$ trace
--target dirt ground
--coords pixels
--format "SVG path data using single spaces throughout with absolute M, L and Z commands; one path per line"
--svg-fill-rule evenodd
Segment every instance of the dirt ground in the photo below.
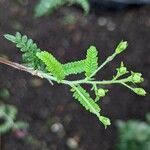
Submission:
M 150 46 L 149 42 L 150 38 L 150 6 L 135 8 L 117 12 L 107 11 L 99 11 L 95 12 L 93 9 L 88 16 L 84 16 L 81 10 L 73 7 L 69 8 L 61 8 L 51 16 L 47 16 L 35 19 L 33 16 L 33 9 L 36 2 L 35 0 L 31 1 L 25 0 L 25 3 L 19 4 L 14 1 L 8 0 L 0 0 L 0 55 L 8 56 L 10 60 L 20 62 L 21 60 L 20 54 L 13 44 L 4 39 L 3 34 L 8 33 L 14 34 L 17 31 L 27 35 L 33 39 L 39 46 L 42 49 L 50 51 L 64 63 L 68 61 L 85 58 L 84 57 L 86 50 L 90 45 L 95 45 L 99 51 L 100 58 L 100 62 L 104 61 L 106 57 L 112 53 L 117 43 L 123 39 L 128 41 L 129 45 L 127 51 L 120 55 L 99 74 L 100 79 L 110 79 L 115 72 L 115 68 L 123 61 L 130 70 L 141 72 L 145 78 L 145 81 L 142 85 L 148 92 L 150 88 L 149 81 L 150 74 L 149 70 L 150 60 Z M 126 120 L 134 118 L 139 119 L 144 119 L 146 113 L 149 112 L 150 104 L 149 94 L 145 97 L 141 97 L 137 96 L 127 89 L 120 86 L 109 86 L 110 93 L 101 101 L 102 112 L 105 116 L 109 116 L 111 118 L 112 124 L 107 130 L 99 123 L 96 117 L 87 112 L 73 99 L 68 87 L 60 85 L 51 86 L 47 81 L 36 78 L 26 73 L 18 71 L 4 65 L 0 65 L 0 88 L 7 88 L 10 92 L 10 98 L 6 100 L 0 99 L 5 103 L 15 105 L 19 111 L 17 119 L 25 121 L 30 124 L 29 134 L 28 138 L 22 139 L 18 139 L 13 132 L 7 134 L 2 137 L 2 142 L 3 150 L 66 150 L 70 149 L 67 143 L 71 137 L 77 141 L 77 150 L 115 150 L 115 145 L 117 142 L 117 129 L 115 123 L 118 119 Z M 64 17 L 69 14 L 75 16 L 75 22 L 66 24 Z M 59 124 L 59 129 L 57 132 L 53 131 L 53 127 L 55 127 Z

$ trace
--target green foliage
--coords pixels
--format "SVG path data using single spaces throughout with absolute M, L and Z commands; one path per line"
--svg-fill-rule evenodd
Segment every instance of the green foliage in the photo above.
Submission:
M 85 60 L 81 60 L 79 61 L 72 62 L 64 64 L 63 63 L 63 68 L 65 71 L 65 75 L 68 75 L 81 73 L 85 71 Z
M 23 57 L 23 62 L 28 66 L 32 67 L 36 69 L 41 67 L 39 59 L 37 59 L 36 54 L 36 53 L 42 51 L 36 46 L 38 45 L 34 43 L 32 39 L 27 39 L 29 38 L 25 35 L 21 35 L 18 31 L 16 34 L 16 35 L 5 34 L 4 37 L 8 40 L 16 44 L 16 47 L 20 49 L 21 52 L 23 52 L 22 59 Z
M 87 53 L 85 63 L 85 70 L 86 74 L 85 72 L 86 77 L 90 77 L 95 70 L 96 72 L 96 70 L 98 67 L 98 59 L 97 54 L 98 54 L 97 50 L 94 46 L 90 46 L 90 47 L 87 51 Z
M 7 62 L 0 58 L 0 63 L 4 63 L 7 64 L 11 63 L 10 66 L 17 68 L 21 67 L 20 69 L 28 72 L 32 74 L 46 79 L 52 84 L 52 81 L 70 86 L 73 93 L 73 97 L 88 111 L 96 115 L 98 118 L 104 125 L 106 127 L 111 124 L 109 118 L 102 116 L 100 111 L 101 109 L 98 103 L 100 99 L 102 99 L 108 92 L 107 88 L 103 88 L 103 86 L 114 84 L 120 84 L 126 87 L 136 94 L 141 96 L 145 96 L 146 92 L 143 88 L 137 87 L 137 83 L 138 84 L 144 81 L 141 73 L 135 73 L 132 71 L 128 72 L 122 61 L 120 66 L 116 69 L 117 71 L 111 80 L 102 80 L 100 81 L 93 78 L 96 74 L 119 54 L 127 48 L 127 42 L 121 41 L 115 50 L 113 54 L 108 57 L 105 61 L 98 66 L 98 52 L 96 48 L 92 45 L 87 51 L 86 58 L 83 60 L 75 61 L 64 64 L 61 64 L 53 55 L 46 51 L 42 51 L 34 44 L 32 40 L 27 38 L 27 36 L 23 36 L 18 32 L 15 36 L 11 35 L 5 35 L 6 38 L 16 44 L 20 49 L 26 56 L 25 59 L 29 67 L 15 63 Z M 85 72 L 85 78 L 76 80 L 66 80 L 65 77 L 74 74 L 79 74 Z M 91 98 L 90 93 L 80 85 L 85 84 L 91 86 L 91 90 L 94 94 L 95 99 Z
M 106 128 L 109 124 L 110 126 L 110 121 L 109 119 L 105 117 L 100 115 L 100 110 L 101 110 L 99 106 L 90 96 L 88 92 L 79 85 L 75 86 L 73 86 L 71 90 L 73 93 L 73 97 L 80 102 L 83 107 L 85 107 L 85 109 L 94 114 L 95 114 L 104 125 Z
M 71 90 L 73 93 L 73 97 L 81 103 L 86 109 L 87 110 L 91 111 L 90 112 L 99 116 L 100 110 L 100 108 L 90 96 L 88 92 L 87 94 L 87 91 L 83 89 L 79 84 L 78 86 L 74 86 Z
M 144 81 L 143 77 L 142 79 L 142 74 L 141 73 L 137 73 L 131 72 L 131 76 L 129 78 L 130 81 L 134 83 L 140 83 Z
M 51 14 L 54 10 L 63 5 L 65 4 L 61 2 L 63 1 L 61 0 L 54 0 L 56 1 L 52 0 L 40 0 L 36 6 L 35 9 L 35 16 L 38 17 L 42 16 L 46 14 Z
M 147 122 L 136 120 L 130 120 L 126 122 L 120 121 L 117 122 L 118 130 L 118 139 L 119 141 L 117 145 L 117 150 L 149 150 L 150 148 L 150 124 L 149 120 L 150 114 L 148 114 L 147 117 Z
M 0 135 L 3 134 L 4 134 L 11 130 L 22 129 L 27 128 L 28 126 L 28 124 L 24 122 L 20 121 L 19 122 L 15 122 L 17 113 L 17 111 L 16 107 L 15 107 L 11 105 L 1 105 L 0 108 L 0 118 L 2 121 L 0 124 Z
M 54 56 L 51 54 L 45 51 L 41 51 L 43 52 L 37 52 L 36 56 L 46 65 L 46 70 L 49 72 L 59 80 L 61 80 L 65 78 L 65 72 L 60 62 L 56 60 Z
M 76 4 L 81 6 L 84 10 L 86 14 L 89 12 L 89 6 L 90 8 L 88 0 L 39 0 L 39 1 L 35 8 L 35 16 L 38 17 L 48 14 L 50 14 L 55 10 L 64 5 L 71 5 Z
M 0 91 L 0 98 L 4 99 L 8 99 L 10 96 L 10 91 L 6 88 L 1 88 Z
M 81 6 L 85 13 L 86 14 L 88 14 L 90 9 L 89 2 L 89 0 L 68 0 L 69 3 L 72 2 L 72 4 L 76 4 L 80 6 Z

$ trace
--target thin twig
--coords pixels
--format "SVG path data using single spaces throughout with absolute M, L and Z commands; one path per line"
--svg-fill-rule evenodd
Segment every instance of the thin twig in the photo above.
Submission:
M 90 85 L 97 84 L 102 85 L 115 84 L 119 84 L 123 82 L 125 83 L 129 81 L 126 79 L 114 80 L 116 81 L 110 80 L 94 81 L 89 81 L 85 79 L 77 80 L 70 81 L 68 80 L 64 80 L 58 81 L 57 78 L 56 78 L 52 76 L 48 73 L 45 73 L 41 71 L 37 70 L 35 70 L 32 68 L 27 67 L 23 65 L 19 64 L 15 62 L 10 61 L 0 57 L 0 63 L 5 64 L 19 70 L 27 72 L 33 75 L 37 76 L 41 78 L 45 78 L 46 79 L 53 85 L 52 81 L 56 81 L 55 82 L 64 84 L 68 85 L 72 86 L 70 85 L 85 84 L 92 84 Z
M 99 71 L 106 65 L 115 58 L 117 54 L 115 53 L 114 53 L 106 59 L 97 69 L 97 70 L 94 71 L 90 76 L 90 78 L 94 76 L 94 74 L 95 76 L 98 71 Z
M 42 75 L 39 71 L 37 71 L 32 68 L 27 67 L 21 64 L 7 60 L 1 57 L 0 58 L 0 63 L 10 66 L 16 69 L 30 73 L 30 74 L 35 75 L 39 77 L 44 78 L 45 77 L 46 79 L 48 79 L 48 80 L 53 86 L 53 82 L 52 82 L 50 77 L 47 77 L 47 78 L 46 77 Z
M 7 60 L 1 57 L 0 58 L 0 63 L 7 65 L 19 70 L 29 72 L 28 70 L 30 69 L 26 69 L 28 68 L 20 64 Z

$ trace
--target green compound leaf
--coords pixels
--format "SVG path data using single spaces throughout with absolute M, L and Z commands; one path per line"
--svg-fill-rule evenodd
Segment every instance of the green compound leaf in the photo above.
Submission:
M 105 127 L 105 128 L 109 125 L 111 124 L 109 118 L 105 117 L 100 115 L 100 110 L 101 110 L 97 103 L 90 97 L 89 93 L 79 85 L 77 86 L 73 86 L 71 90 L 73 93 L 73 97 L 80 102 L 80 103 L 84 108 L 85 106 L 85 109 L 94 114 L 98 117 L 99 121 L 103 123 Z
M 98 67 L 98 57 L 97 56 L 98 52 L 96 48 L 97 47 L 91 46 L 90 47 L 87 51 L 86 59 L 85 64 L 85 70 L 86 74 L 85 72 L 86 77 L 90 77 L 90 76 Z
M 47 14 L 51 14 L 54 10 L 63 5 L 64 5 L 64 2 L 66 1 L 60 0 L 40 0 L 36 6 L 35 9 L 35 17 L 40 17 Z
M 0 135 L 3 134 L 7 133 L 10 129 L 11 131 L 12 125 L 9 121 L 10 120 L 3 120 L 6 121 L 2 124 L 0 124 Z
M 0 124 L 0 135 L 3 134 L 4 134 L 11 130 L 22 129 L 26 129 L 28 128 L 28 124 L 24 122 L 20 121 L 15 122 L 17 113 L 17 108 L 11 105 L 1 105 L 0 108 L 0 117 L 3 121 Z
M 56 59 L 53 55 L 48 52 L 44 51 L 40 52 L 37 52 L 36 56 L 46 65 L 46 70 L 51 73 L 53 73 L 51 74 L 59 80 L 61 80 L 65 78 L 65 72 L 63 68 L 61 63 L 58 61 Z
M 85 60 L 81 60 L 79 61 L 72 62 L 64 64 L 63 63 L 63 68 L 65 72 L 65 75 L 68 75 L 81 73 L 85 71 Z
M 100 108 L 90 96 L 88 92 L 79 85 L 78 86 L 74 86 L 71 90 L 73 93 L 73 97 L 80 102 L 83 107 L 85 107 L 85 109 L 98 116 L 100 116 Z
M 13 128 L 13 120 L 17 119 L 16 118 L 17 110 L 14 106 L 8 105 L 1 105 L 0 108 L 0 118 L 4 120 L 0 125 L 0 134 L 3 134 L 7 132 L 12 128 Z
M 36 46 L 38 45 L 34 43 L 32 39 L 27 39 L 29 38 L 25 35 L 21 35 L 18 31 L 14 37 L 14 35 L 6 34 L 4 36 L 6 39 L 16 44 L 16 47 L 20 49 L 20 51 L 24 53 L 22 56 L 23 60 L 23 61 L 27 66 L 32 67 L 36 69 L 42 67 L 42 65 L 40 61 L 39 60 L 38 58 L 37 60 L 36 53 L 42 51 Z
M 69 0 L 67 1 L 73 4 L 77 4 L 82 7 L 83 11 L 84 9 L 85 14 L 88 14 L 90 9 L 90 6 L 88 0 Z
M 5 113 L 13 120 L 17 119 L 16 118 L 16 114 L 17 116 L 18 111 L 16 107 L 10 105 L 6 105 L 5 108 Z
M 40 17 L 47 14 L 50 14 L 55 10 L 64 5 L 71 5 L 76 4 L 81 6 L 87 15 L 88 11 L 89 13 L 89 8 L 90 8 L 88 0 L 40 0 L 36 6 L 35 9 L 35 17 Z

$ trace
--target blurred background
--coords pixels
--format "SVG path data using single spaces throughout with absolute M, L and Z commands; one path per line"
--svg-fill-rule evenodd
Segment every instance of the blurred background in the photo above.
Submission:
M 146 97 L 140 97 L 134 94 L 126 88 L 119 86 L 109 86 L 110 92 L 101 102 L 101 106 L 105 115 L 110 117 L 112 121 L 112 125 L 106 130 L 104 128 L 94 116 L 84 110 L 74 99 L 70 93 L 69 88 L 63 85 L 58 85 L 52 86 L 46 81 L 3 65 L 0 65 L 0 102 L 6 104 L 10 104 L 14 106 L 18 109 L 17 119 L 27 122 L 30 126 L 28 131 L 10 132 L 1 136 L 1 142 L 2 150 L 67 150 L 71 149 L 84 150 L 136 150 L 139 148 L 140 143 L 135 137 L 140 137 L 146 134 L 145 138 L 141 139 L 142 143 L 147 142 L 148 147 L 142 147 L 138 150 L 150 150 L 150 130 L 149 123 L 145 122 L 145 115 L 149 112 L 150 106 L 149 91 L 150 87 L 149 83 L 150 71 L 149 73 L 150 57 L 150 42 L 150 11 L 149 0 L 129 0 L 112 0 L 108 1 L 94 0 L 89 1 L 90 5 L 90 11 L 86 16 L 81 8 L 75 5 L 70 7 L 64 6 L 57 9 L 52 14 L 35 18 L 34 11 L 38 1 L 34 0 L 0 0 L 0 55 L 16 62 L 21 62 L 21 54 L 13 44 L 4 39 L 3 34 L 9 33 L 13 35 L 17 31 L 27 35 L 35 41 L 41 49 L 50 51 L 63 63 L 70 61 L 84 58 L 87 48 L 91 45 L 95 45 L 99 51 L 100 63 L 104 61 L 106 57 L 112 53 L 116 45 L 122 40 L 127 40 L 129 44 L 128 50 L 119 56 L 104 69 L 99 75 L 100 79 L 109 79 L 115 72 L 115 68 L 117 68 L 122 60 L 129 70 L 141 72 L 144 76 L 145 80 L 142 86 L 146 89 L 148 93 Z M 141 132 L 137 135 L 132 137 L 138 130 L 132 132 L 129 126 L 125 128 L 125 124 L 119 121 L 118 126 L 123 130 L 130 133 L 125 137 L 122 136 L 123 131 L 118 133 L 117 120 L 127 121 L 132 119 L 141 121 L 143 122 L 133 123 L 132 129 L 139 129 Z M 132 138 L 135 140 L 134 146 L 129 148 L 127 142 L 133 143 Z M 124 149 L 116 146 L 120 143 L 124 143 Z M 135 126 L 138 124 L 140 127 Z M 124 140 L 119 139 L 124 138 Z

